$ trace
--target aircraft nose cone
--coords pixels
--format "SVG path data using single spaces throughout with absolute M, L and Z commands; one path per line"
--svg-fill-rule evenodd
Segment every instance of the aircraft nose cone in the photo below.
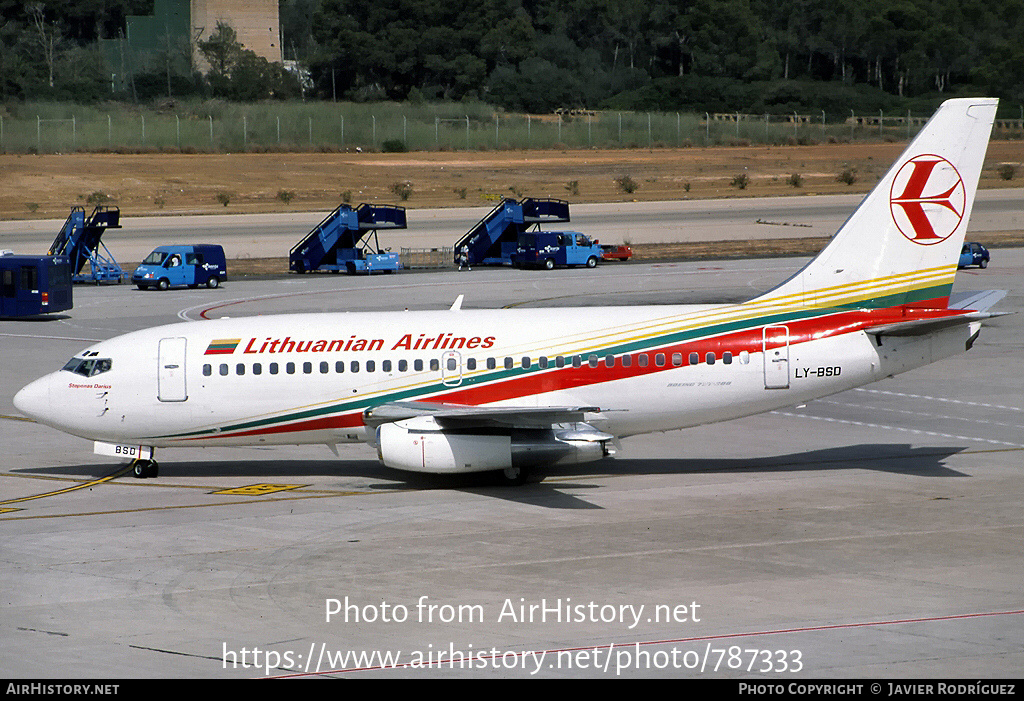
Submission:
M 38 420 L 43 420 L 50 408 L 49 385 L 49 378 L 44 377 L 33 382 L 23 388 L 14 396 L 13 403 L 20 412 L 29 417 Z

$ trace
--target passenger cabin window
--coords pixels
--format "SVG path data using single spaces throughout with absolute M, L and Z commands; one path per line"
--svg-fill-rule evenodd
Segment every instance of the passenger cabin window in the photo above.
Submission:
M 621 368 L 647 368 L 653 363 L 656 368 L 680 367 L 685 364 L 696 365 L 702 362 L 711 365 L 720 362 L 726 366 L 736 362 L 745 365 L 750 363 L 750 352 L 723 351 L 719 353 L 709 351 L 703 352 L 641 353 L 603 356 L 592 354 L 587 355 L 522 357 L 518 360 L 512 357 L 479 359 L 470 357 L 464 359 L 464 370 L 475 371 L 485 366 L 487 370 L 522 368 L 526 370 L 535 369 L 599 367 L 614 368 L 617 362 Z M 396 371 L 403 373 L 412 369 L 421 373 L 427 366 L 432 372 L 441 370 L 442 360 L 438 358 L 429 359 L 304 361 L 300 363 L 292 362 L 284 363 L 286 374 L 315 374 L 375 372 L 379 363 L 381 372 L 391 374 Z M 216 372 L 223 376 L 234 374 L 238 376 L 249 374 L 259 376 L 265 372 L 276 376 L 281 370 L 277 362 L 266 363 L 255 362 L 250 365 L 246 363 L 237 363 L 233 369 L 230 364 L 218 364 Z M 111 367 L 111 360 L 92 357 L 70 359 L 63 369 L 87 377 L 109 371 Z M 453 372 L 459 370 L 459 360 L 454 357 L 443 358 L 444 370 Z M 203 364 L 202 375 L 209 377 L 216 373 L 213 364 Z M 96 355 L 93 351 L 86 356 Z
M 704 352 L 643 353 L 601 356 L 596 354 L 531 358 L 525 355 L 518 360 L 512 357 L 479 359 L 470 357 L 463 360 L 466 371 L 476 371 L 479 365 L 493 371 L 501 367 L 510 370 L 520 367 L 526 370 L 534 369 L 599 367 L 614 368 L 617 361 L 620 367 L 629 368 L 635 365 L 639 368 L 647 368 L 652 362 L 658 368 L 684 366 L 684 361 L 691 366 L 702 362 L 711 365 L 720 362 L 725 366 L 737 362 L 743 365 L 750 364 L 750 353 L 744 350 L 737 353 L 725 350 L 719 354 L 713 351 Z M 378 362 L 382 372 L 392 374 L 394 370 L 404 373 L 412 369 L 420 373 L 427 366 L 433 371 L 439 371 L 443 365 L 440 358 L 427 359 L 371 360 L 333 361 L 333 369 L 330 361 L 285 362 L 284 371 L 288 374 L 318 374 L 376 372 Z M 98 354 L 93 351 L 71 359 L 62 369 L 87 377 L 111 370 L 112 360 L 93 357 Z M 236 376 L 250 375 L 261 376 L 265 366 L 258 361 L 250 365 L 238 362 L 233 369 L 226 363 L 218 364 L 216 372 L 223 376 L 229 376 L 233 371 Z M 459 370 L 459 360 L 453 356 L 443 359 L 444 370 L 453 372 Z M 266 372 L 271 375 L 279 375 L 280 369 L 278 362 L 266 363 Z M 212 364 L 202 364 L 202 374 L 208 378 L 216 373 Z

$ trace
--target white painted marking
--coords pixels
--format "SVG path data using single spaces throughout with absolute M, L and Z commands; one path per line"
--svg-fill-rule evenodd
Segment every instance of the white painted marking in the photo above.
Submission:
M 854 391 L 908 398 L 921 399 L 931 401 L 949 403 L 962 405 L 1013 411 L 1024 411 L 1024 408 L 976 402 L 914 394 L 894 392 L 890 391 L 856 388 Z
M 957 440 L 961 440 L 1020 448 L 1024 448 L 1024 444 L 1020 444 L 1002 441 L 922 430 L 883 424 L 852 421 L 797 413 L 778 411 L 772 411 L 771 414 L 800 418 L 871 428 L 897 431 L 920 435 Z

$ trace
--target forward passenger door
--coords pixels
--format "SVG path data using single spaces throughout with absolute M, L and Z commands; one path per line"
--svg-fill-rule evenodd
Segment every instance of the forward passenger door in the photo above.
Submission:
M 160 339 L 158 347 L 158 399 L 163 402 L 181 402 L 187 400 L 186 376 L 186 339 L 182 337 Z

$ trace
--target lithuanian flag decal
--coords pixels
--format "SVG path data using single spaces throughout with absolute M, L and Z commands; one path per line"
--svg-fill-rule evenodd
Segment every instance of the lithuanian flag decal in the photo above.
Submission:
M 210 344 L 204 354 L 205 355 L 228 354 L 232 354 L 240 342 L 241 339 L 215 339 Z

